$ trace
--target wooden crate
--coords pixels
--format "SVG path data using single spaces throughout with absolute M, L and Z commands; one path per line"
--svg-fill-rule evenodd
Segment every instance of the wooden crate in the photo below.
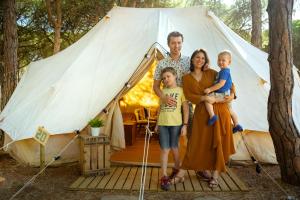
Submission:
M 86 176 L 91 175 L 101 175 L 108 174 L 110 171 L 110 141 L 108 137 L 103 135 L 99 136 L 81 135 L 80 138 L 80 166 L 82 175 Z

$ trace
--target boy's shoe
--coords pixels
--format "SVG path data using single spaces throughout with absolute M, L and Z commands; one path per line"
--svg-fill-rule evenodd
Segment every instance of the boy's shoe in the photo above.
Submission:
M 179 171 L 179 169 L 173 168 L 172 167 L 172 172 L 170 176 L 169 175 L 169 179 L 173 179 L 177 174 Z
M 165 191 L 168 191 L 170 188 L 170 180 L 168 176 L 164 176 L 162 177 L 161 177 L 160 181 L 161 189 Z
M 217 120 L 218 118 L 215 114 L 213 117 L 208 120 L 208 125 L 210 126 L 213 125 Z
M 233 129 L 233 133 L 240 132 L 242 132 L 243 131 L 243 127 L 239 124 L 237 124 Z

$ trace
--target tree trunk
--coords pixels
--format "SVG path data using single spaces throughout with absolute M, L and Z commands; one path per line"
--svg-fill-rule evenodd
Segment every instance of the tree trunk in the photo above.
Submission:
M 261 21 L 262 15 L 262 11 L 261 0 L 251 0 L 251 6 L 252 24 L 251 39 L 251 43 L 255 46 L 259 48 L 263 47 L 262 46 L 262 19 Z
M 268 114 L 269 128 L 274 144 L 277 157 L 280 167 L 282 180 L 288 183 L 296 185 L 300 185 L 300 135 L 294 123 L 292 115 L 292 98 L 294 83 L 292 69 L 292 47 L 291 28 L 293 4 L 293 0 L 269 0 L 268 4 L 269 24 L 269 35 L 270 53 L 268 58 L 270 66 L 270 75 L 271 87 L 268 102 Z
M 1 71 L 0 69 L 2 75 L 1 80 L 1 111 L 8 101 L 12 94 L 16 86 L 17 82 L 17 71 L 18 61 L 17 56 L 18 42 L 16 22 L 16 9 L 15 0 L 5 0 L 2 2 L 4 7 L 3 26 L 3 65 Z
M 52 25 L 54 29 L 54 51 L 53 49 L 54 54 L 55 54 L 60 51 L 61 37 L 61 33 L 60 35 L 62 24 L 62 17 L 61 4 L 61 0 L 54 0 L 54 7 L 56 14 L 56 18 L 52 13 L 52 4 L 51 6 L 52 1 L 50 0 L 46 0 L 47 14 L 50 25 Z
M 122 0 L 121 2 L 121 6 L 126 7 L 128 6 L 128 0 Z
M 135 9 L 136 5 L 136 0 L 133 0 L 132 3 L 131 7 L 134 7 Z

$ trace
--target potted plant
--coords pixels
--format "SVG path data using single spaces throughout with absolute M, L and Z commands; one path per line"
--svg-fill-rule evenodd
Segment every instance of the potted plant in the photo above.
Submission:
M 96 118 L 95 118 L 91 120 L 90 119 L 89 124 L 91 128 L 91 135 L 94 136 L 99 136 L 101 129 L 102 126 L 103 128 L 104 124 L 103 120 Z

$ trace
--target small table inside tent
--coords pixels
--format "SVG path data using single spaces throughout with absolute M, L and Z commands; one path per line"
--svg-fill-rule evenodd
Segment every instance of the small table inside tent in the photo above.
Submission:
M 129 145 L 130 146 L 134 144 L 136 140 L 136 122 L 134 121 L 125 121 L 124 123 L 125 139 L 126 145 Z

